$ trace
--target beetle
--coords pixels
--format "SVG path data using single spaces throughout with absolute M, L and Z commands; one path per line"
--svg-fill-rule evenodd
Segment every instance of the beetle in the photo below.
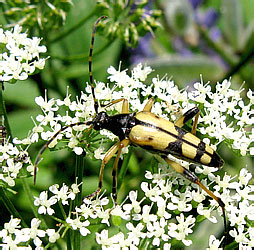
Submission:
M 119 138 L 118 142 L 111 147 L 106 153 L 102 161 L 99 177 L 98 189 L 85 198 L 92 198 L 100 193 L 102 188 L 104 167 L 115 154 L 116 154 L 112 172 L 113 180 L 112 194 L 116 204 L 117 196 L 116 192 L 117 184 L 117 180 L 116 175 L 118 163 L 122 149 L 131 144 L 145 149 L 161 156 L 174 170 L 193 183 L 195 183 L 217 202 L 222 209 L 224 220 L 224 225 L 226 229 L 225 205 L 221 199 L 203 185 L 196 175 L 178 163 L 167 158 L 169 153 L 177 158 L 197 164 L 202 164 L 207 166 L 219 168 L 223 166 L 223 161 L 219 154 L 195 135 L 200 111 L 196 106 L 185 113 L 174 123 L 158 116 L 151 112 L 154 101 L 152 98 L 147 101 L 142 111 L 129 114 L 128 101 L 124 98 L 112 101 L 108 104 L 102 106 L 107 107 L 117 103 L 122 102 L 122 113 L 110 116 L 104 111 L 98 112 L 98 102 L 96 98 L 92 70 L 92 57 L 95 34 L 97 25 L 103 19 L 107 16 L 103 16 L 98 19 L 94 25 L 89 55 L 89 80 L 91 87 L 94 103 L 94 107 L 96 115 L 91 121 L 74 123 L 66 126 L 54 134 L 52 138 L 44 145 L 38 154 L 34 166 L 34 181 L 35 183 L 37 167 L 42 154 L 51 142 L 62 132 L 68 128 L 80 125 L 88 125 L 89 129 L 93 129 L 98 131 L 102 129 L 106 129 L 110 131 Z M 195 117 L 194 121 L 192 131 L 188 132 L 182 128 L 185 123 Z

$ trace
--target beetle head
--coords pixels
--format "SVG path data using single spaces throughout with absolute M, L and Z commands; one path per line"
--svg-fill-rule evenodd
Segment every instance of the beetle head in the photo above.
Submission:
M 87 123 L 87 125 L 90 125 L 91 124 L 95 130 L 100 130 L 106 128 L 106 125 L 108 120 L 108 116 L 106 112 L 102 111 L 103 112 L 100 112 L 95 116 L 93 120 Z

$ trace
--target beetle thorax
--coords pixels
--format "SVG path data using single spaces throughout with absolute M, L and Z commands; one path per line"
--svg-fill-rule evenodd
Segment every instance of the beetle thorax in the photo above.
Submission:
M 107 124 L 108 124 L 109 117 L 106 112 L 102 111 L 103 112 L 99 112 L 95 117 L 92 122 L 93 126 L 94 129 L 96 130 L 100 130 L 106 128 L 107 128 Z

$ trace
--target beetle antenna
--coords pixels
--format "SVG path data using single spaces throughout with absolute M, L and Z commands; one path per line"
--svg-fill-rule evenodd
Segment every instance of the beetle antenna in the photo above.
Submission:
M 96 113 L 98 113 L 98 102 L 95 96 L 95 90 L 92 71 L 92 58 L 94 42 L 96 29 L 98 25 L 99 22 L 104 19 L 108 17 L 106 16 L 102 16 L 98 18 L 94 25 L 93 29 L 91 42 L 89 54 L 89 74 L 90 84 L 92 91 L 92 93 L 94 101 L 94 108 Z
M 36 182 L 36 175 L 38 167 L 38 164 L 42 155 L 46 149 L 47 149 L 49 145 L 60 133 L 64 131 L 68 128 L 81 125 L 91 125 L 89 128 L 89 131 L 92 127 L 91 122 L 92 121 L 87 121 L 89 122 L 79 122 L 65 126 L 54 134 L 50 140 L 46 142 L 39 152 L 36 158 L 34 165 L 34 185 Z
M 104 19 L 108 17 L 106 16 L 102 16 L 98 18 L 94 25 L 93 29 L 91 42 L 89 56 L 89 75 L 90 83 L 92 91 L 92 96 L 93 94 L 95 112 L 98 113 L 98 102 L 95 96 L 94 84 L 92 70 L 92 60 L 93 48 L 95 36 L 96 29 L 98 25 L 99 22 Z M 39 152 L 36 158 L 34 165 L 34 185 L 36 182 L 36 176 L 39 162 L 42 155 L 49 145 L 60 133 L 64 131 L 68 128 L 81 125 L 90 125 L 89 130 L 92 128 L 92 122 L 90 121 L 86 122 L 79 122 L 65 126 L 54 134 L 52 138 L 50 140 L 46 142 Z

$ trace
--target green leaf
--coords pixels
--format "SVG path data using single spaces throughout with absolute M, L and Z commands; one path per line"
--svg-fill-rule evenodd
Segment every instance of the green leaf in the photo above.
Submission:
M 245 51 L 245 52 L 251 49 L 252 50 L 253 50 L 254 44 L 254 22 L 251 22 L 248 27 L 244 30 L 243 35 L 241 38 L 241 49 Z
M 27 136 L 29 131 L 30 130 L 34 127 L 33 120 L 32 122 L 31 116 L 35 118 L 39 113 L 39 111 L 35 109 L 23 109 L 25 110 L 20 110 L 14 111 L 9 113 L 8 116 L 9 123 L 12 129 L 12 131 L 13 137 L 17 137 L 21 139 Z
M 222 11 L 221 19 L 223 30 L 223 34 L 229 42 L 234 49 L 238 50 L 240 46 L 240 41 L 243 31 L 243 14 L 241 1 L 237 0 L 224 0 L 221 7 Z
M 244 18 L 246 23 L 252 22 L 253 21 L 254 5 L 254 1 L 246 0 L 241 0 L 242 4 Z
M 24 81 L 18 81 L 14 84 L 5 84 L 4 96 L 6 103 L 10 102 L 24 107 L 25 106 L 36 107 L 35 101 L 35 97 L 38 96 L 38 92 L 37 83 L 32 80 L 28 79 Z
M 224 72 L 223 68 L 219 64 L 218 62 L 214 61 L 209 57 L 201 55 L 185 58 L 176 55 L 176 56 L 169 55 L 163 57 L 150 59 L 144 62 L 155 70 L 149 75 L 149 79 L 158 75 L 161 77 L 167 75 L 168 78 L 173 78 L 173 80 L 181 82 L 187 82 L 192 81 L 195 79 L 200 79 L 200 73 L 204 78 L 204 80 L 208 79 L 211 81 L 216 81 L 220 79 Z
M 113 225 L 118 226 L 120 226 L 122 222 L 122 218 L 120 216 L 112 215 L 112 221 Z

